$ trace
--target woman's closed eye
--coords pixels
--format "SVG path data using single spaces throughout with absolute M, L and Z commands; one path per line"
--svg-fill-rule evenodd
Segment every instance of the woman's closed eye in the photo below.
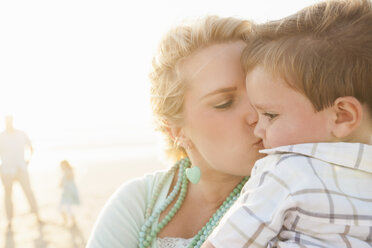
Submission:
M 224 109 L 228 108 L 233 104 L 233 100 L 231 98 L 230 100 L 223 102 L 220 104 L 214 106 L 214 108 L 219 109 Z
M 276 119 L 275 118 L 279 115 L 277 114 L 268 112 L 265 112 L 261 114 L 266 117 L 270 120 Z

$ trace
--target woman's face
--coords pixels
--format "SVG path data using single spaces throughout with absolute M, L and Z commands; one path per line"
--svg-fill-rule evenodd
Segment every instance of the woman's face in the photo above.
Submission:
M 183 109 L 184 119 L 180 131 L 191 146 L 187 151 L 193 162 L 203 170 L 212 170 L 226 174 L 241 176 L 249 175 L 254 162 L 262 156 L 258 150 L 263 148 L 260 139 L 253 135 L 254 126 L 257 121 L 257 116 L 248 99 L 245 84 L 245 75 L 240 62 L 241 53 L 245 45 L 243 41 L 212 45 L 197 52 L 183 61 L 180 68 L 186 77 L 188 82 Z

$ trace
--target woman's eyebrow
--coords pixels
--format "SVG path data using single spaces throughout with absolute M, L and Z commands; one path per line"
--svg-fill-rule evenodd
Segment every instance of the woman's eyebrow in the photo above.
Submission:
M 237 87 L 228 87 L 224 88 L 220 88 L 208 93 L 208 94 L 205 95 L 200 98 L 202 99 L 209 96 L 213 95 L 227 92 L 236 91 L 237 89 Z

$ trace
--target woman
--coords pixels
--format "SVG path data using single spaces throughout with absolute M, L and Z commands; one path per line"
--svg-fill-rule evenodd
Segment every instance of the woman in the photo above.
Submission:
M 112 248 L 119 247 L 133 248 L 138 247 L 199 247 L 224 213 L 237 197 L 254 163 L 260 156 L 258 150 L 262 148 L 261 141 L 252 134 L 257 117 L 249 102 L 245 89 L 245 75 L 239 60 L 245 44 L 242 39 L 251 32 L 251 24 L 247 21 L 231 18 L 208 17 L 191 24 L 177 27 L 166 34 L 153 61 L 153 70 L 150 75 L 152 84 L 151 99 L 154 113 L 157 118 L 158 129 L 164 133 L 169 144 L 168 155 L 178 161 L 169 171 L 160 171 L 132 181 L 122 186 L 109 201 L 100 215 L 88 244 L 88 248 L 108 247 Z

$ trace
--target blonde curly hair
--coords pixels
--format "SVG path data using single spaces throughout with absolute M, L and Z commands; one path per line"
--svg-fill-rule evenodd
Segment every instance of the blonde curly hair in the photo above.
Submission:
M 177 160 L 186 155 L 185 149 L 176 145 L 169 132 L 169 124 L 178 125 L 182 124 L 182 109 L 186 87 L 186 81 L 178 67 L 181 61 L 197 51 L 214 44 L 231 42 L 243 40 L 252 32 L 252 23 L 249 21 L 231 17 L 224 18 L 216 16 L 208 16 L 188 23 L 184 23 L 170 30 L 163 38 L 160 43 L 152 62 L 152 69 L 149 75 L 151 83 L 151 93 L 150 100 L 155 119 L 155 125 L 157 130 L 162 132 L 165 136 L 166 146 L 165 150 L 166 154 L 169 158 Z

